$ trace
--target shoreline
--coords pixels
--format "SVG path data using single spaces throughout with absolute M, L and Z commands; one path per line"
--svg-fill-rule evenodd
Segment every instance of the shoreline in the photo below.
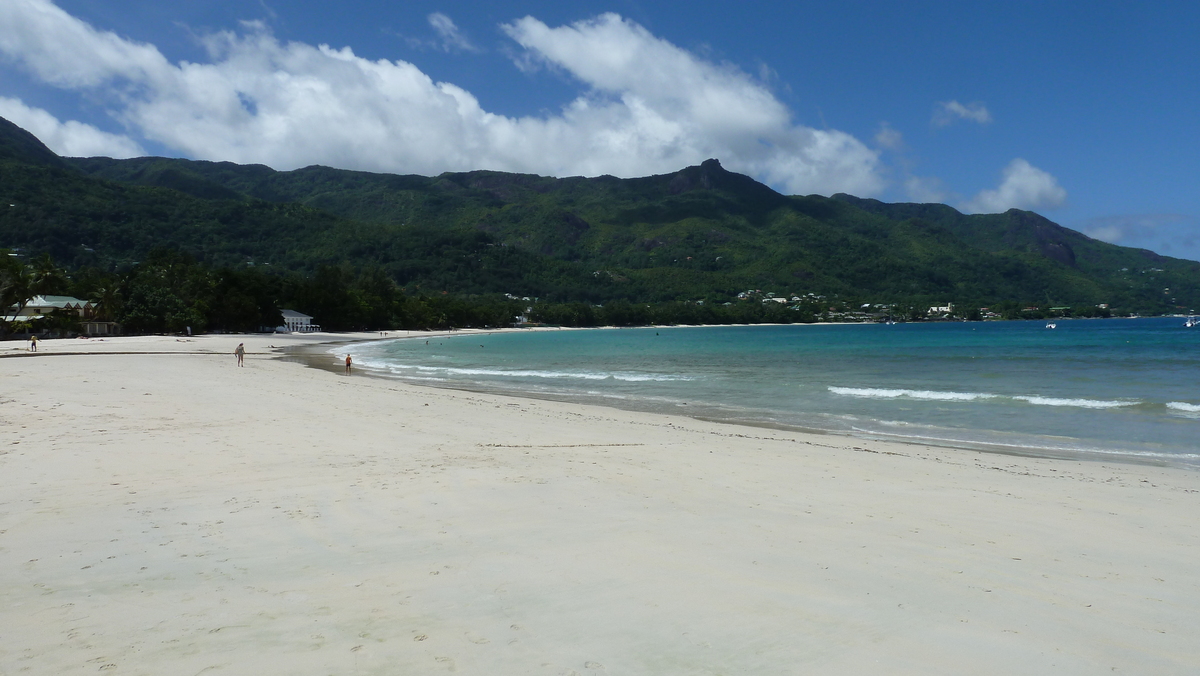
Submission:
M 107 358 L 62 354 L 53 359 L 0 359 L 0 645 L 0 673 L 133 674 L 225 672 L 530 674 L 703 673 L 907 674 L 1118 673 L 1189 674 L 1199 662 L 1200 538 L 1193 516 L 1200 505 L 1200 474 L 1175 468 L 1017 457 L 713 423 L 684 417 L 409 385 L 397 380 L 337 376 L 285 360 L 280 337 L 217 336 L 187 343 L 168 338 L 94 344 Z M 229 354 L 238 341 L 249 348 L 244 369 Z
M 843 430 L 808 427 L 773 421 L 662 409 L 636 398 L 612 400 L 599 395 L 588 396 L 575 393 L 556 393 L 524 391 L 517 388 L 489 387 L 483 384 L 448 382 L 439 384 L 411 380 L 373 368 L 356 365 L 356 373 L 412 386 L 484 394 L 530 400 L 580 404 L 630 412 L 679 416 L 683 418 L 720 424 L 814 435 L 826 435 L 864 442 L 875 442 L 935 447 L 958 451 L 1027 458 L 1038 458 L 1090 462 L 1113 462 L 1130 465 L 1177 468 L 1189 471 L 1200 471 L 1200 461 L 1189 457 L 1174 457 L 1170 455 L 1096 448 L 1076 449 L 1043 446 L 1007 445 L 993 442 L 905 436 L 874 432 L 857 434 Z M 295 346 L 289 349 L 300 362 L 321 370 L 341 373 L 343 368 L 339 360 L 329 358 L 331 352 L 319 344 Z M 427 334 L 385 337 L 378 340 L 398 340 L 467 335 L 460 332 L 445 331 Z M 564 327 L 539 327 L 524 329 L 472 330 L 473 335 L 528 331 L 554 331 Z M 565 327 L 571 331 L 643 329 L 648 327 Z M 347 345 L 375 342 L 369 341 L 346 341 Z M 649 327 L 654 329 L 706 327 L 683 327 Z
M 189 337 L 165 335 L 124 336 L 96 339 L 50 339 L 38 342 L 43 351 L 31 354 L 23 347 L 4 348 L 0 342 L 0 359 L 37 356 L 134 355 L 186 354 L 199 355 L 222 354 L 217 348 L 201 349 L 205 345 L 235 345 L 234 340 L 248 343 L 247 359 L 268 355 L 284 361 L 293 361 L 321 371 L 342 374 L 344 368 L 340 359 L 330 359 L 330 347 L 396 340 L 411 340 L 505 333 L 569 331 L 776 326 L 790 326 L 783 324 L 737 324 L 733 325 L 695 325 L 636 327 L 512 327 L 489 329 L 461 329 L 418 331 L 395 330 L 334 333 L 329 332 L 258 334 L 200 334 Z M 1165 467 L 1200 473 L 1200 462 L 1184 458 L 1097 449 L 1080 450 L 1029 446 L 1012 446 L 963 440 L 893 436 L 873 433 L 855 434 L 841 430 L 830 430 L 769 421 L 662 410 L 649 405 L 640 406 L 636 400 L 626 405 L 596 397 L 592 398 L 463 385 L 442 385 L 411 381 L 355 364 L 355 374 L 415 387 L 483 394 L 527 400 L 578 404 L 634 413 L 650 413 L 718 424 L 822 436 L 827 435 L 851 441 L 933 447 L 956 451 L 1022 458 L 1041 458 L 1054 460 L 1128 464 L 1134 466 Z M 124 344 L 154 345 L 159 349 L 135 351 L 117 349 Z M 806 324 L 802 326 L 857 325 L 861 322 Z M 197 344 L 195 350 L 186 350 L 187 344 Z M 74 349 L 62 350 L 71 344 Z

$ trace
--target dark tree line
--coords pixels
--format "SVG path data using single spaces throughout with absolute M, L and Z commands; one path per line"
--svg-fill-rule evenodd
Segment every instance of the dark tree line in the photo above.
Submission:
M 93 302 L 97 307 L 96 318 L 120 323 L 125 333 L 233 332 L 268 331 L 283 323 L 280 309 L 292 309 L 308 314 L 325 329 L 330 331 L 510 326 L 528 305 L 502 296 L 409 295 L 377 267 L 354 271 L 348 267 L 322 266 L 312 276 L 274 272 L 258 267 L 210 267 L 176 250 L 155 250 L 145 260 L 120 271 L 105 271 L 85 266 L 69 272 L 58 266 L 46 255 L 30 261 L 0 251 L 0 302 L 3 308 L 21 308 L 36 295 L 66 295 Z M 71 317 L 49 317 L 34 326 L 21 328 L 71 330 Z M 15 328 L 9 323 L 2 327 L 5 333 Z
M 498 294 L 456 294 L 404 289 L 380 267 L 321 266 L 311 275 L 274 271 L 263 266 L 212 267 L 178 251 L 161 249 L 123 270 L 107 271 L 87 266 L 67 271 L 46 255 L 29 260 L 0 251 L 0 305 L 8 315 L 37 295 L 67 295 L 95 303 L 97 319 L 119 322 L 124 333 L 243 332 L 271 330 L 283 323 L 280 310 L 287 308 L 311 315 L 323 329 L 332 331 L 511 327 L 516 321 L 576 327 L 605 326 L 795 323 L 839 319 L 859 307 L 858 301 L 808 298 L 798 302 L 778 303 L 756 298 L 740 301 L 665 301 L 648 303 L 614 299 L 602 304 L 519 298 Z M 1010 301 L 994 304 L 993 311 L 1005 318 L 1039 318 L 1049 316 L 1107 316 L 1110 310 L 1086 306 L 1050 310 Z M 0 327 L 0 334 L 16 330 L 76 330 L 78 318 L 63 315 L 39 320 L 36 325 L 15 327 L 11 321 Z M 881 319 L 925 320 L 924 306 L 897 304 L 876 312 Z M 967 305 L 969 313 L 957 316 L 980 320 L 980 312 Z
M 709 324 L 814 321 L 813 308 L 789 309 L 774 303 L 697 304 L 684 302 L 636 303 L 616 301 L 602 305 L 524 300 L 498 294 L 474 295 L 407 293 L 380 268 L 353 269 L 345 266 L 321 266 L 312 276 L 275 272 L 259 267 L 212 267 L 178 251 L 162 249 L 152 252 L 145 260 L 115 272 L 86 266 L 70 271 L 56 265 L 47 254 L 31 261 L 4 252 L 0 266 L 0 300 L 5 308 L 23 305 L 36 295 L 66 295 L 93 302 L 98 319 L 120 323 L 124 333 L 243 332 L 270 330 L 283 323 L 280 309 L 288 308 L 308 314 L 327 331 L 418 329 L 485 328 L 512 326 L 520 317 L 529 322 L 570 326 L 673 324 Z M 72 316 L 49 317 L 23 329 L 71 331 Z

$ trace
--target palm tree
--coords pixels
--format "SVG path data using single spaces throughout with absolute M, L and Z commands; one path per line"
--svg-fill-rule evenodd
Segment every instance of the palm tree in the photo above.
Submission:
M 67 279 L 63 270 L 55 265 L 49 254 L 43 254 L 31 262 L 31 288 L 35 295 L 55 294 L 64 290 L 67 284 Z
M 92 301 L 98 308 L 97 313 L 97 317 L 104 321 L 113 321 L 119 312 L 122 304 L 122 299 L 119 289 L 111 283 L 103 287 L 97 289 L 90 295 Z
M 33 287 L 33 278 L 28 268 L 18 257 L 11 255 L 8 250 L 0 250 L 0 337 L 7 336 L 12 323 L 35 294 Z M 9 321 L 8 317 L 14 318 Z

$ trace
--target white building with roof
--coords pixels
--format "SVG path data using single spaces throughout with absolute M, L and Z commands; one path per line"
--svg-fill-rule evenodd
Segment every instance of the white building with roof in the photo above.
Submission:
M 76 313 L 81 318 L 90 316 L 94 311 L 96 306 L 89 301 L 83 300 L 68 296 L 46 295 L 39 295 L 34 297 L 15 315 L 20 318 L 39 318 L 56 311 L 67 311 Z M 14 306 L 9 310 L 15 310 Z
M 284 309 L 280 311 L 284 321 L 284 326 L 279 328 L 291 332 L 316 332 L 321 330 L 320 326 L 312 323 L 313 317 L 293 310 Z
M 97 316 L 97 304 L 69 296 L 47 295 L 33 296 L 21 309 L 14 305 L 5 310 L 4 322 L 27 322 L 37 320 L 55 313 L 68 313 L 77 315 L 83 335 L 114 335 L 120 332 L 120 325 L 115 322 L 100 320 Z

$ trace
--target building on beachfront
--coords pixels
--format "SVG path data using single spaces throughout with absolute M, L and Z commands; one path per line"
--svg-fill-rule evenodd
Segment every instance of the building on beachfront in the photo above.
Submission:
M 320 326 L 312 323 L 313 317 L 293 310 L 285 309 L 280 311 L 285 324 L 281 327 L 276 329 L 291 332 L 316 332 L 321 330 Z
M 6 309 L 4 322 L 30 322 L 41 319 L 53 314 L 69 314 L 78 317 L 81 334 L 91 336 L 117 335 L 120 331 L 120 325 L 115 322 L 101 320 L 98 316 L 98 306 L 93 302 L 68 296 L 48 295 L 37 295 L 32 298 L 22 307 L 12 306 Z
M 16 315 L 18 317 L 39 318 L 57 311 L 61 311 L 75 313 L 81 318 L 91 317 L 97 307 L 91 302 L 68 296 L 46 295 L 38 295 L 30 299 L 26 304 Z M 15 310 L 14 306 L 9 310 Z

